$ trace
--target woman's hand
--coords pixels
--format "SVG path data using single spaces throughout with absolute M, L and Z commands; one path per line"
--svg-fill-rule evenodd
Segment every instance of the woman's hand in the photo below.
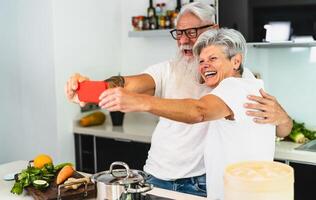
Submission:
M 86 103 L 82 102 L 80 102 L 77 94 L 78 83 L 82 82 L 86 80 L 89 80 L 89 78 L 81 75 L 77 73 L 73 75 L 68 79 L 68 80 L 64 88 L 65 93 L 68 100 L 75 103 L 79 104 L 81 107 L 85 106 Z
M 278 102 L 276 98 L 272 96 L 267 93 L 262 89 L 260 89 L 260 94 L 261 92 L 262 97 L 252 95 L 248 96 L 248 99 L 255 102 L 256 103 L 246 103 L 244 108 L 253 109 L 255 110 L 249 110 L 245 113 L 248 115 L 254 117 L 254 121 L 257 123 L 264 124 L 273 124 L 277 126 L 277 134 L 279 137 L 283 137 L 287 136 L 290 132 L 292 128 L 292 120 L 286 112 Z
M 99 106 L 104 109 L 111 111 L 133 112 L 138 112 L 147 111 L 147 105 L 148 99 L 151 96 L 130 92 L 124 88 L 118 87 L 117 88 L 113 88 L 105 90 L 100 96 L 99 99 L 100 99 Z

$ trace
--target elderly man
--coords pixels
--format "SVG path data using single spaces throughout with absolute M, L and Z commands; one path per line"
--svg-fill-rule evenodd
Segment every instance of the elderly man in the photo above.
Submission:
M 199 98 L 205 94 L 211 92 L 209 88 L 201 84 L 197 81 L 198 77 L 198 64 L 193 55 L 192 48 L 199 35 L 210 28 L 216 28 L 219 26 L 214 23 L 214 18 L 215 10 L 210 6 L 197 2 L 186 5 L 182 8 L 177 20 L 177 28 L 171 32 L 172 36 L 177 42 L 179 51 L 175 58 L 159 64 L 151 66 L 140 75 L 119 77 L 113 77 L 107 80 L 112 86 L 121 86 L 114 89 L 112 97 L 101 99 L 100 106 L 103 106 L 110 102 L 114 107 L 113 109 L 125 110 L 121 108 L 115 108 L 115 104 L 119 105 L 115 97 L 124 91 L 128 91 L 153 95 L 165 98 Z M 150 176 L 148 181 L 158 187 L 202 196 L 206 196 L 206 190 L 205 169 L 203 155 L 205 138 L 208 128 L 207 122 L 192 125 L 174 121 L 161 117 L 152 136 L 151 146 L 144 169 Z M 277 135 L 282 137 L 288 135 L 292 126 L 292 120 L 277 102 L 275 98 L 261 91 L 263 97 L 253 96 L 248 97 L 255 103 L 245 102 L 245 107 L 251 109 L 247 111 L 247 114 L 254 117 L 255 122 L 260 123 L 269 123 L 277 125 Z M 68 99 L 81 105 L 85 104 L 79 101 L 76 92 L 78 82 L 88 79 L 76 73 L 68 80 L 65 90 Z M 254 76 L 246 68 L 242 76 Z M 158 109 L 164 105 L 158 102 L 156 108 Z

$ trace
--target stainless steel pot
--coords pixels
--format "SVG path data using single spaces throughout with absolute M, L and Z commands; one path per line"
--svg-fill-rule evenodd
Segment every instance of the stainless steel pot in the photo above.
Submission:
M 96 184 L 97 190 L 97 200 L 133 200 L 137 196 L 152 189 L 153 187 L 152 185 L 145 182 L 145 177 L 148 175 L 144 172 L 139 170 L 131 170 L 127 164 L 123 162 L 115 162 L 110 165 L 110 170 L 101 172 L 94 174 L 91 178 L 92 182 Z M 114 169 L 115 165 L 116 166 L 124 167 L 118 169 Z

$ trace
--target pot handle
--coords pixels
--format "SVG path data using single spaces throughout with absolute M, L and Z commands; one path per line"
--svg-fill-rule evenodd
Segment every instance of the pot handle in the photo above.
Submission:
M 144 183 L 144 184 L 139 187 L 141 188 L 131 188 L 130 186 L 126 189 L 125 193 L 143 193 L 149 191 L 153 189 L 153 185 L 148 183 Z
M 115 177 L 116 177 L 115 174 L 112 173 L 113 171 L 114 166 L 123 166 L 126 170 L 126 175 L 125 179 L 126 178 L 130 177 L 130 169 L 128 165 L 124 162 L 119 161 L 115 161 L 117 162 L 113 162 L 110 166 L 110 169 L 109 170 L 111 174 Z

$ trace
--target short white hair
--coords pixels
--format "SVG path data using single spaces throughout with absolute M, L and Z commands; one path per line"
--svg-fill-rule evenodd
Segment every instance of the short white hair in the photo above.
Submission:
M 206 23 L 210 23 L 214 24 L 215 22 L 215 12 L 216 14 L 215 8 L 214 8 L 207 4 L 199 2 L 195 2 L 184 5 L 181 9 L 180 12 L 177 18 L 177 24 L 182 15 L 188 12 L 192 13 L 193 14 L 199 18 L 202 22 L 203 23 L 208 24 Z
M 206 31 L 200 35 L 193 48 L 193 51 L 195 56 L 199 56 L 202 50 L 208 46 L 214 45 L 221 46 L 222 46 L 225 54 L 229 59 L 236 55 L 238 53 L 242 55 L 242 59 L 240 69 L 242 75 L 243 69 L 243 64 L 245 60 L 246 51 L 247 51 L 246 41 L 242 34 L 238 31 L 233 29 L 221 28 L 219 29 L 211 29 L 207 31 Z

